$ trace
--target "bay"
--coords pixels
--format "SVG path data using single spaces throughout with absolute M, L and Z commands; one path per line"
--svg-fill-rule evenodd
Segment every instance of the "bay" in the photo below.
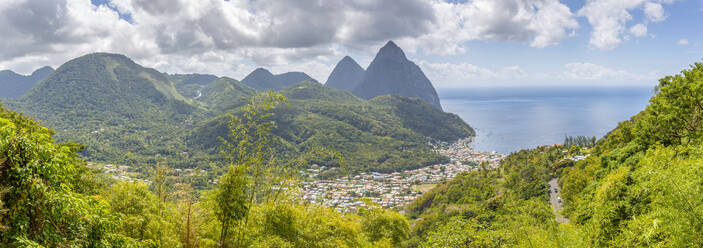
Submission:
M 523 149 L 532 148 L 542 145 L 562 143 L 566 135 L 573 136 L 583 135 L 601 137 L 617 126 L 618 122 L 626 120 L 641 111 L 647 106 L 649 98 L 654 94 L 653 87 L 496 87 L 449 89 L 437 89 L 444 111 L 457 114 L 477 131 L 477 136 L 472 144 L 473 148 L 483 151 L 495 151 L 506 154 Z

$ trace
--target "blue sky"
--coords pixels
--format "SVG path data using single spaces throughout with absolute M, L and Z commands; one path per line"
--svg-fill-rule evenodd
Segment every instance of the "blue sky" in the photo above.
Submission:
M 653 86 L 660 77 L 678 72 L 695 62 L 703 61 L 703 34 L 699 27 L 703 22 L 703 0 L 674 1 L 670 0 L 466 0 L 462 1 L 422 0 L 276 1 L 224 0 L 50 0 L 44 1 L 13 0 L 0 2 L 0 30 L 6 37 L 0 43 L 0 68 L 26 73 L 44 65 L 58 66 L 68 60 L 92 52 L 111 52 L 125 54 L 140 64 L 170 73 L 208 73 L 240 79 L 257 67 L 265 67 L 276 73 L 303 71 L 324 82 L 338 60 L 349 54 L 365 68 L 380 47 L 389 40 L 395 40 L 411 59 L 417 63 L 438 88 L 450 88 L 527 85 L 598 85 L 607 86 L 630 85 Z

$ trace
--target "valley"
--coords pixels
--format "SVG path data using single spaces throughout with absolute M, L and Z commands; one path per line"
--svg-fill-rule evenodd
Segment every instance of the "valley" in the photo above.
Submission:
M 352 0 L 299 1 L 293 0 L 0 0 L 0 183 L 0 248 L 612 248 L 703 248 L 703 61 L 703 31 L 703 1 L 644 0 L 628 1 L 606 0 Z
M 0 245 L 14 247 L 331 247 L 534 247 L 534 243 L 546 247 L 651 247 L 683 247 L 702 244 L 701 205 L 703 118 L 702 63 L 697 63 L 677 75 L 662 78 L 644 110 L 621 122 L 603 137 L 565 135 L 562 144 L 544 144 L 506 154 L 475 150 L 476 131 L 458 115 L 444 111 L 432 83 L 393 41 L 388 41 L 365 70 L 347 55 L 337 65 L 324 85 L 301 71 L 276 74 L 259 67 L 242 80 L 205 74 L 169 74 L 141 66 L 125 55 L 95 52 L 65 62 L 55 70 L 47 67 L 26 77 L 5 72 L 28 88 L 20 95 L 1 99 L 0 117 Z

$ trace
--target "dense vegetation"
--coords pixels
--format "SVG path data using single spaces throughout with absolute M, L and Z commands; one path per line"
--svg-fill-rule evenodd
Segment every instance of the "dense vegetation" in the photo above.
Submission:
M 452 121 L 455 116 L 438 111 L 414 99 L 386 95 L 366 102 L 346 93 L 311 83 L 294 85 L 278 93 L 269 92 L 251 97 L 236 111 L 212 111 L 201 101 L 182 100 L 158 79 L 158 86 L 141 89 L 154 97 L 138 104 L 173 103 L 185 108 L 171 108 L 169 121 L 195 116 L 214 120 L 201 123 L 193 122 L 194 130 L 183 128 L 181 141 L 204 147 L 210 158 L 218 151 L 218 158 L 206 161 L 218 175 L 213 182 L 198 174 L 177 178 L 167 157 L 152 158 L 157 165 L 145 171 L 152 183 L 115 181 L 87 167 L 78 154 L 85 148 L 74 142 L 55 142 L 51 131 L 32 119 L 0 107 L 0 245 L 14 247 L 697 247 L 703 246 L 703 112 L 703 64 L 698 63 L 679 74 L 661 79 L 646 109 L 624 122 L 597 142 L 585 137 L 567 137 L 564 145 L 547 146 L 513 153 L 497 169 L 481 163 L 478 170 L 458 175 L 455 179 L 441 183 L 406 207 L 405 215 L 375 207 L 344 214 L 318 205 L 301 203 L 296 200 L 297 170 L 312 162 L 339 165 L 371 158 L 382 168 L 407 165 L 394 164 L 434 158 L 427 142 L 449 138 L 453 132 L 470 131 L 462 122 Z M 557 223 L 548 199 L 550 178 L 558 179 L 569 223 Z M 66 98 L 58 98 L 77 105 L 79 109 L 110 121 L 119 121 L 115 109 L 104 109 L 110 116 Z M 227 101 L 227 89 L 236 89 L 236 81 L 223 79 L 210 99 Z M 129 82 L 156 78 L 140 73 Z M 131 104 L 116 98 L 114 106 Z M 82 77 L 76 76 L 62 82 L 78 82 Z M 376 151 L 389 146 L 396 151 Z M 217 137 L 194 137 L 215 133 Z M 444 121 L 417 123 L 426 119 Z M 368 148 L 352 144 L 371 144 Z M 163 111 L 153 118 L 163 118 Z M 36 101 L 51 101 L 52 97 Z
M 86 146 L 81 155 L 95 162 L 119 163 L 129 165 L 147 162 L 154 164 L 155 156 L 175 157 L 187 149 L 184 142 L 181 138 L 185 133 L 187 126 L 195 116 L 200 116 L 202 112 L 193 101 L 180 95 L 164 75 L 154 70 L 141 67 L 123 55 L 107 54 L 90 54 L 65 63 L 47 78 L 15 102 L 7 102 L 10 108 L 26 113 L 57 130 L 56 138 L 61 141 L 75 140 Z
M 295 176 L 296 166 L 306 164 L 308 160 L 284 161 L 278 159 L 275 152 L 269 145 L 272 139 L 270 131 L 276 125 L 269 121 L 269 110 L 286 98 L 271 92 L 257 96 L 241 109 L 241 116 L 232 116 L 228 138 L 232 141 L 223 144 L 224 167 L 229 168 L 212 190 L 194 190 L 190 182 L 176 183 L 168 167 L 160 164 L 151 173 L 152 183 L 113 181 L 87 168 L 77 154 L 82 147 L 74 143 L 56 143 L 51 137 L 52 131 L 37 124 L 34 120 L 0 107 L 0 205 L 0 246 L 9 247 L 392 247 L 408 237 L 409 227 L 407 220 L 398 213 L 376 207 L 362 210 L 358 213 L 342 214 L 331 208 L 299 203 L 293 197 L 296 180 Z M 326 153 L 320 149 L 311 158 Z
M 158 162 L 163 162 L 174 168 L 199 168 L 213 173 L 213 163 L 221 162 L 216 148 L 220 143 L 219 137 L 225 137 L 229 113 L 237 112 L 256 91 L 243 83 L 226 77 L 214 79 L 212 75 L 168 75 L 140 66 L 122 55 L 97 53 L 84 56 L 65 63 L 46 80 L 16 101 L 6 102 L 6 106 L 34 117 L 56 130 L 56 138 L 60 141 L 74 140 L 86 146 L 80 154 L 91 162 L 132 166 L 143 176 Z M 354 170 L 367 170 L 386 171 L 414 168 L 448 160 L 433 151 L 429 143 L 435 141 L 451 141 L 473 135 L 473 130 L 456 116 L 431 109 L 422 101 L 399 97 L 383 97 L 377 100 L 364 101 L 347 92 L 325 87 L 317 83 L 306 82 L 290 86 L 280 91 L 291 100 L 289 104 L 276 107 L 272 119 L 281 124 L 275 131 L 279 151 L 289 157 L 304 153 L 312 147 L 328 147 L 339 151 L 345 156 L 348 167 Z M 315 161 L 335 166 L 340 166 L 333 161 Z M 191 97 L 184 97 L 179 91 Z
M 393 171 L 400 169 L 409 169 L 448 161 L 446 157 L 441 156 L 433 151 L 429 143 L 434 140 L 451 141 L 473 134 L 473 130 L 455 115 L 439 111 L 419 100 L 395 96 L 385 96 L 365 102 L 346 91 L 329 88 L 313 82 L 305 82 L 287 88 L 281 91 L 290 101 L 289 105 L 276 107 L 272 118 L 280 126 L 272 132 L 279 137 L 279 147 L 281 151 L 296 154 L 303 152 L 312 147 L 327 147 L 343 153 L 347 167 L 354 170 Z M 218 145 L 217 137 L 224 137 L 227 116 L 221 116 L 197 127 L 191 136 L 194 144 L 203 144 L 205 149 L 213 149 Z M 322 164 L 340 166 L 333 161 L 315 161 Z
M 412 231 L 413 237 L 405 245 L 409 247 L 549 247 L 559 243 L 576 242 L 571 237 L 561 236 L 554 214 L 548 202 L 548 182 L 556 168 L 552 166 L 559 163 L 564 156 L 561 145 L 517 152 L 508 156 L 500 168 L 494 169 L 482 165 L 480 170 L 462 174 L 452 180 L 441 183 L 406 207 L 407 215 L 414 220 Z
M 172 81 L 177 90 L 183 95 L 190 98 L 198 98 L 199 93 L 202 88 L 214 81 L 218 79 L 218 77 L 213 75 L 205 74 L 167 74 L 167 78 Z
M 557 146 L 526 150 L 511 154 L 500 169 L 475 171 L 439 185 L 407 207 L 408 215 L 414 219 L 413 236 L 408 246 L 444 247 L 699 247 L 703 245 L 703 128 L 700 121 L 703 117 L 703 64 L 697 63 L 680 74 L 661 79 L 646 109 L 629 120 L 622 123 L 594 145 L 591 138 L 568 138 L 564 141 L 570 146 Z M 562 211 L 571 222 L 558 225 L 547 201 L 547 181 L 552 177 L 558 178 L 566 208 Z M 570 158 L 574 155 L 587 155 L 586 159 L 578 161 Z M 578 145 L 594 146 L 586 148 Z
M 564 170 L 561 180 L 567 213 L 575 225 L 586 231 L 583 236 L 594 246 L 651 247 L 703 247 L 703 199 L 702 195 L 703 175 L 702 158 L 703 125 L 699 122 L 703 116 L 703 64 L 697 63 L 690 68 L 677 75 L 661 79 L 654 96 L 645 110 L 631 119 L 621 123 L 603 139 L 599 141 L 591 157 Z

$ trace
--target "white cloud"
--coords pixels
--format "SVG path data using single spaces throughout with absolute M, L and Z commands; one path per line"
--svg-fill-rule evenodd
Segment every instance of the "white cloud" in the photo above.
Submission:
M 630 28 L 630 32 L 633 36 L 638 37 L 643 37 L 647 35 L 647 26 L 643 24 L 636 24 Z
M 418 64 L 437 88 L 453 88 L 500 85 L 534 85 L 536 81 L 541 85 L 602 85 L 606 86 L 619 85 L 650 85 L 656 82 L 662 75 L 658 72 L 654 71 L 639 73 L 621 69 L 616 69 L 605 66 L 587 62 L 573 62 L 565 64 L 561 67 L 557 67 L 550 71 L 528 71 L 519 66 L 510 66 L 489 68 L 467 63 L 433 63 L 421 60 Z
M 633 73 L 628 71 L 615 69 L 604 66 L 586 62 L 573 62 L 564 65 L 563 78 L 575 81 L 587 81 L 599 83 L 618 84 L 636 84 L 656 82 L 656 81 L 659 76 L 656 72 L 651 72 L 644 74 Z
M 642 23 L 632 26 L 629 31 L 634 36 L 642 36 L 646 35 L 646 25 L 650 22 L 659 22 L 666 19 L 662 3 L 670 3 L 674 1 L 668 0 L 655 1 L 653 0 L 590 0 L 577 12 L 579 16 L 586 17 L 593 28 L 590 39 L 589 44 L 599 49 L 606 50 L 611 50 L 618 46 L 623 40 L 625 35 L 627 22 L 631 21 L 633 18 L 631 11 L 641 8 L 646 17 Z
M 683 38 L 685 39 L 681 39 L 676 43 L 679 45 L 689 45 L 689 43 L 688 39 L 687 39 Z
M 57 66 L 69 59 L 88 53 L 97 51 L 122 53 L 147 66 L 171 72 L 195 71 L 234 76 L 243 68 L 235 64 L 294 69 L 301 68 L 327 70 L 314 64 L 332 64 L 345 53 L 358 52 L 369 56 L 379 45 L 393 38 L 411 53 L 419 48 L 427 53 L 440 54 L 458 54 L 466 51 L 463 43 L 473 40 L 501 41 L 525 43 L 538 48 L 557 45 L 578 27 L 578 23 L 568 7 L 557 0 L 471 0 L 462 4 L 448 3 L 442 0 L 385 0 L 381 1 L 359 0 L 304 1 L 292 0 L 270 1 L 233 0 L 229 1 L 215 0 L 188 1 L 184 0 L 111 0 L 108 5 L 94 6 L 90 0 L 9 0 L 0 2 L 0 33 L 4 34 L 0 47 L 0 66 L 27 73 L 42 64 L 30 65 L 34 62 Z M 323 74 L 317 71 L 307 71 L 311 74 Z M 124 20 L 119 16 L 128 16 L 130 20 Z
M 459 87 L 474 86 L 478 84 L 489 84 L 512 79 L 523 79 L 529 75 L 518 66 L 509 66 L 500 68 L 496 70 L 482 67 L 466 63 L 460 63 L 456 64 L 450 63 L 432 63 L 421 60 L 418 64 L 426 74 L 436 87 Z
M 653 22 L 660 22 L 666 19 L 667 17 L 665 16 L 663 7 L 660 3 L 650 2 L 646 2 L 644 6 L 644 12 L 649 20 Z
M 579 27 L 578 23 L 568 7 L 557 0 L 538 0 L 534 1 L 522 0 L 471 0 L 462 4 L 450 3 L 440 0 L 433 0 L 432 5 L 437 17 L 437 21 L 433 23 L 432 31 L 417 38 L 403 43 L 413 47 L 420 46 L 428 53 L 443 54 L 452 54 L 463 53 L 467 49 L 461 44 L 467 41 L 478 40 L 501 41 L 526 43 L 533 47 L 542 48 L 559 44 L 562 40 L 568 38 L 570 32 Z
M 329 60 L 330 56 L 340 56 L 339 47 L 365 49 L 391 39 L 416 36 L 429 32 L 429 27 L 435 18 L 430 5 L 423 0 L 356 1 L 305 1 L 287 0 L 283 1 L 215 0 L 190 1 L 180 0 L 112 0 L 109 5 L 93 6 L 90 0 L 49 0 L 45 1 L 16 0 L 0 2 L 0 32 L 4 34 L 0 46 L 0 65 L 20 71 L 30 71 L 24 64 L 40 55 L 47 58 L 40 61 L 56 66 L 72 58 L 91 52 L 100 51 L 122 53 L 147 66 L 182 72 L 187 69 L 202 68 L 211 73 L 231 75 L 232 63 L 245 63 L 269 67 L 285 65 L 306 64 L 310 60 L 317 62 Z M 211 62 L 220 64 L 202 67 L 192 58 L 209 58 Z M 120 18 L 120 14 L 131 17 L 129 22 Z M 184 60 L 186 65 L 176 64 Z
M 471 41 L 517 42 L 537 48 L 553 46 L 574 35 L 579 26 L 576 15 L 560 0 L 469 0 L 460 4 L 437 0 L 339 0 L 317 1 L 284 0 L 276 1 L 250 0 L 111 0 L 109 5 L 93 6 L 90 0 L 4 0 L 0 4 L 0 67 L 27 73 L 43 65 L 57 66 L 70 59 L 87 53 L 100 51 L 126 54 L 139 63 L 162 71 L 182 73 L 192 72 L 211 73 L 241 78 L 257 67 L 266 67 L 275 72 L 294 70 L 303 71 L 320 80 L 326 78 L 333 64 L 344 55 L 357 53 L 363 62 L 384 42 L 394 38 L 409 54 L 421 50 L 427 54 L 453 55 L 467 52 L 466 42 Z M 613 49 L 628 35 L 639 37 L 648 34 L 647 23 L 667 19 L 662 5 L 670 0 L 589 0 L 578 13 L 594 25 L 590 45 L 603 49 Z M 428 64 L 429 70 L 448 72 L 445 82 L 474 78 L 491 79 L 505 77 L 524 77 L 526 73 L 518 67 L 482 68 L 467 64 Z M 627 28 L 634 9 L 641 9 L 645 19 Z M 129 22 L 119 16 L 129 16 Z M 432 77 L 446 77 L 438 73 Z

